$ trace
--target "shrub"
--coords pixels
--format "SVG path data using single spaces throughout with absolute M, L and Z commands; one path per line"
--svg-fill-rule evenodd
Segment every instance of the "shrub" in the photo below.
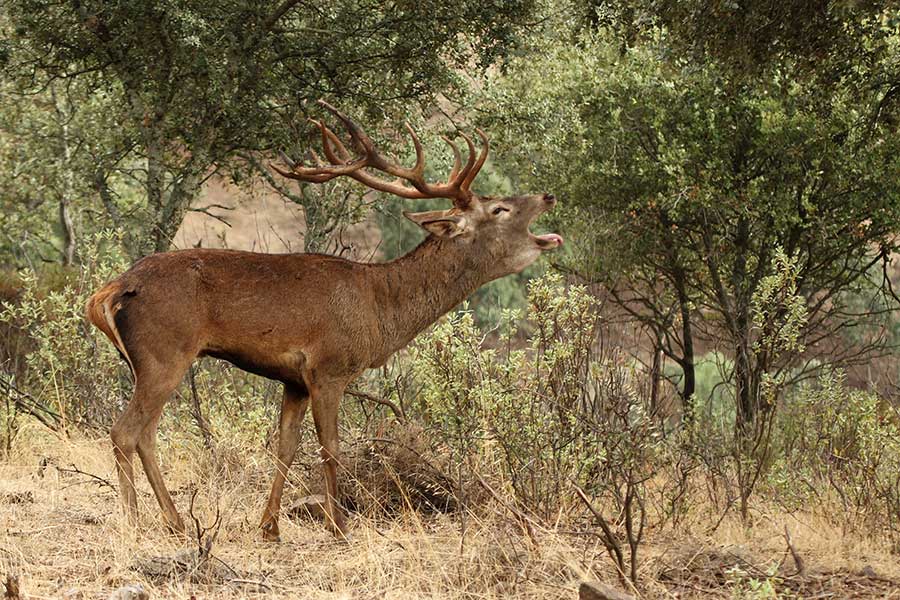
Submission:
M 900 537 L 900 431 L 896 415 L 882 399 L 872 392 L 848 389 L 842 371 L 827 371 L 812 385 L 803 385 L 784 411 L 778 425 L 778 438 L 782 444 L 781 457 L 770 479 L 773 489 L 786 504 L 796 507 L 813 500 L 822 500 L 829 490 L 838 499 L 841 509 L 835 520 L 842 522 L 853 519 L 868 525 L 872 530 L 886 533 L 896 542 Z
M 645 521 L 644 488 L 656 469 L 656 456 L 662 444 L 646 401 L 638 391 L 640 377 L 633 363 L 622 355 L 597 344 L 598 307 L 592 295 L 582 286 L 564 286 L 560 276 L 552 274 L 530 282 L 528 312 L 523 326 L 517 313 L 507 311 L 498 328 L 499 337 L 495 347 L 484 347 L 485 334 L 476 327 L 471 313 L 464 311 L 443 321 L 418 341 L 413 350 L 414 374 L 422 387 L 417 411 L 434 437 L 439 438 L 457 459 L 459 468 L 486 469 L 496 465 L 519 505 L 545 519 L 554 520 L 566 507 L 564 501 L 580 488 L 610 512 L 617 517 L 612 525 L 603 521 L 608 547 L 618 553 L 620 573 L 626 567 L 621 560 L 622 537 L 630 544 L 632 576 Z M 529 327 L 526 347 L 514 346 L 521 327 Z M 597 520 L 605 517 L 592 509 Z
M 114 251 L 115 246 L 108 235 L 99 235 L 89 240 L 79 252 L 84 262 L 77 268 L 43 273 L 27 270 L 20 273 L 21 290 L 17 299 L 4 305 L 0 311 L 0 322 L 5 325 L 11 360 L 2 366 L 3 376 L 23 396 L 29 397 L 58 428 L 108 424 L 114 411 L 122 406 L 122 386 L 127 384 L 126 371 L 101 333 L 92 329 L 84 318 L 84 306 L 90 294 L 123 269 L 124 259 Z

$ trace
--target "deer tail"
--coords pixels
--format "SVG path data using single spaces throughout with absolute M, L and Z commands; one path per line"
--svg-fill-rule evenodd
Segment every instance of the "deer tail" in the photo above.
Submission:
M 136 371 L 115 323 L 115 315 L 122 307 L 121 301 L 123 289 L 121 283 L 116 280 L 107 284 L 89 298 L 85 308 L 86 318 L 107 336 L 128 364 L 134 377 L 136 378 Z

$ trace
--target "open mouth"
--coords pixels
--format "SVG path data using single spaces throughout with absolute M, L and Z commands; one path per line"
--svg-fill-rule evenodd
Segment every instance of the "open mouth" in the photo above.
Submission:
M 563 239 L 561 235 L 554 233 L 549 233 L 537 235 L 529 231 L 530 237 L 541 250 L 549 250 L 557 248 L 563 244 Z M 545 209 L 535 216 L 532 222 L 539 216 L 554 206 L 556 202 L 554 197 L 550 196 L 551 203 L 549 202 Z

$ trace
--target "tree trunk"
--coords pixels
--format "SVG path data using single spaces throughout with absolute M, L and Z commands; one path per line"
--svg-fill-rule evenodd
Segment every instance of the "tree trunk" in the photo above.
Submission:
M 680 362 L 683 372 L 683 386 L 682 390 L 683 420 L 687 424 L 694 419 L 694 398 L 696 387 L 696 380 L 692 324 L 692 316 L 690 308 L 690 300 L 687 293 L 686 273 L 680 267 L 675 273 L 674 281 L 676 288 L 678 299 L 682 330 L 682 343 L 683 355 Z
M 61 258 L 63 266 L 70 266 L 74 263 L 75 247 L 75 233 L 74 226 L 70 211 L 70 202 L 75 192 L 74 175 L 72 168 L 72 155 L 68 125 L 69 119 L 69 114 L 56 96 L 55 87 L 51 87 L 51 92 L 54 102 L 55 109 L 61 126 L 60 133 L 60 141 L 62 145 L 63 155 L 64 182 L 61 197 L 59 201 L 59 216 L 63 237 L 63 246 L 61 250 Z
M 180 167 L 178 171 L 166 165 L 164 153 L 165 144 L 156 131 L 150 130 L 145 132 L 147 159 L 147 176 L 146 185 L 148 208 L 152 216 L 149 230 L 144 231 L 141 246 L 141 255 L 171 250 L 172 242 L 191 203 L 199 194 L 202 175 L 198 170 L 197 165 L 207 166 L 205 159 L 206 153 L 199 149 L 194 149 L 193 154 L 188 163 Z
M 69 209 L 69 201 L 66 197 L 59 201 L 59 217 L 63 235 L 63 246 L 61 250 L 62 262 L 63 266 L 71 266 L 74 261 L 75 250 L 76 246 L 75 241 L 75 233 L 74 226 Z
M 739 433 L 749 434 L 752 430 L 752 426 L 756 418 L 757 406 L 754 390 L 754 376 L 746 340 L 740 340 L 735 351 L 735 388 L 737 400 L 736 409 L 736 428 Z

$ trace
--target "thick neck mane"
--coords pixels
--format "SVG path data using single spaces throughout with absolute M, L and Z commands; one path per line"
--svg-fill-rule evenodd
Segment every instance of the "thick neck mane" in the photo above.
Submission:
M 391 353 L 403 347 L 419 333 L 465 299 L 489 279 L 477 256 L 467 244 L 430 236 L 411 252 L 393 261 L 375 265 L 369 270 L 370 282 L 376 294 L 376 301 L 387 353 Z

